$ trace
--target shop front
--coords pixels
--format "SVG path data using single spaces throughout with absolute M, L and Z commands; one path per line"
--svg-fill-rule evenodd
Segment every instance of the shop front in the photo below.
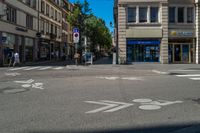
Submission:
M 34 39 L 27 37 L 25 37 L 25 61 L 28 62 L 32 62 L 33 60 L 34 54 L 33 56 L 34 43 Z
M 168 51 L 169 57 L 169 63 L 187 63 L 194 63 L 195 59 L 195 41 L 194 32 L 192 31 L 182 31 L 178 30 L 180 31 L 170 31 L 169 46 L 168 45 L 169 53 Z
M 2 42 L 3 45 L 2 50 L 3 54 L 2 55 L 3 61 L 3 65 L 8 65 L 10 61 L 10 57 L 12 56 L 16 49 L 15 50 L 16 46 L 16 36 L 13 34 L 11 34 L 3 32 L 2 34 L 2 38 L 4 38 Z
M 159 62 L 160 52 L 160 45 L 161 41 L 158 39 L 151 40 L 153 39 L 146 40 L 148 39 L 143 40 L 127 39 L 127 61 L 128 63 L 135 62 Z
M 50 45 L 50 41 L 45 39 L 41 39 L 40 41 L 39 52 L 38 50 L 39 53 L 38 54 L 39 58 L 38 56 L 39 60 L 50 60 L 50 53 L 51 55 L 50 50 L 51 50 Z

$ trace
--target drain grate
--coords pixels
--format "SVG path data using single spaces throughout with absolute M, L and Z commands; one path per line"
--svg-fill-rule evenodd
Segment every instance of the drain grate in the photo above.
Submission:
M 7 87 L 5 88 L 0 90 L 0 93 L 7 94 L 13 94 L 25 92 L 29 90 L 30 89 L 24 88 L 17 88 Z

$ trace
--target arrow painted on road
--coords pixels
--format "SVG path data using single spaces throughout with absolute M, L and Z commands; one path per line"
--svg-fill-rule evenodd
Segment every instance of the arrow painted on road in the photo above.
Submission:
M 99 102 L 93 101 L 84 101 L 87 103 L 97 104 L 101 105 L 105 105 L 105 106 L 91 111 L 85 112 L 88 113 L 95 113 L 103 111 L 104 112 L 108 112 L 106 113 L 111 112 L 113 112 L 129 107 L 135 104 L 127 103 L 119 102 L 104 100 L 100 100 Z

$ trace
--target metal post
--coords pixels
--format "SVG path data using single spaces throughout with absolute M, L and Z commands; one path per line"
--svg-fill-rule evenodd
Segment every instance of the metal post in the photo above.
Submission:
M 87 49 L 86 51 L 87 42 L 87 38 L 86 35 L 84 41 L 85 45 L 84 43 L 85 49 L 85 58 L 84 56 L 85 60 L 85 66 L 86 64 L 86 57 Z
M 75 64 L 78 65 L 78 58 L 77 51 L 77 47 L 78 43 L 75 43 Z

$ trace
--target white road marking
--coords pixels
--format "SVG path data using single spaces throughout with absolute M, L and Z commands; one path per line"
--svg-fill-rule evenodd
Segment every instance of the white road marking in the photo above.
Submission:
M 120 79 L 127 80 L 133 80 L 131 81 L 138 80 L 143 80 L 141 78 L 133 77 L 125 77 Z
M 23 69 L 26 71 L 37 69 L 42 67 L 30 67 L 32 68 Z
M 175 75 L 178 77 L 200 77 L 200 74 L 189 74 L 187 75 Z
M 200 71 L 200 70 L 168 70 L 172 72 L 177 72 L 175 71 L 180 72 L 189 72 Z
M 22 74 L 19 73 L 5 73 L 6 76 L 18 76 Z
M 101 108 L 90 111 L 89 111 L 85 113 L 95 113 L 105 110 L 118 106 L 117 104 L 112 104 L 100 102 L 90 101 L 86 101 L 84 102 L 90 103 L 102 105 L 107 105 Z
M 23 84 L 22 87 L 27 88 L 31 87 L 31 84 Z
M 32 83 L 32 88 L 40 89 L 43 90 L 44 88 L 43 87 L 43 83 L 34 83 L 33 85 Z
M 95 77 L 101 79 L 114 80 L 119 79 L 119 77 Z
M 26 81 L 15 81 L 13 82 L 24 84 L 29 84 L 35 81 L 32 79 L 30 79 Z
M 168 74 L 170 73 L 166 72 L 156 70 L 152 70 L 152 72 L 159 74 L 161 74 L 166 75 L 164 74 Z
M 30 68 L 28 67 L 22 67 L 18 68 L 10 69 L 10 71 L 14 71 L 23 69 Z
M 139 109 L 146 110 L 156 110 L 161 109 L 161 106 L 155 105 L 143 105 L 139 106 Z
M 64 68 L 65 67 L 57 67 L 52 69 L 56 70 L 60 70 Z
M 200 80 L 200 78 L 189 78 L 192 80 Z
M 148 103 L 153 101 L 150 99 L 134 99 L 133 102 L 140 103 Z
M 52 68 L 51 66 L 47 67 L 41 68 L 38 70 L 46 70 Z
M 109 110 L 103 111 L 106 112 L 113 112 L 126 108 L 131 106 L 135 104 L 128 103 L 118 102 L 117 102 L 105 100 L 102 100 L 102 102 L 110 103 L 119 104 L 117 105 L 121 105 L 123 106 L 119 106 Z

